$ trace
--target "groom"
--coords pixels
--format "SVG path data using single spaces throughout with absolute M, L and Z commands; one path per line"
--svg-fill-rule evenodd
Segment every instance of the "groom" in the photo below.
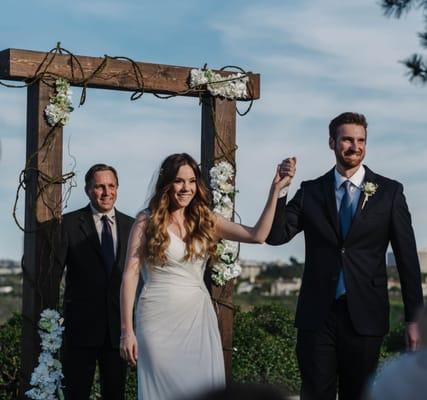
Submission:
M 389 310 L 385 256 L 388 244 L 392 245 L 400 277 L 405 311 L 407 344 L 410 349 L 416 349 L 418 336 L 414 320 L 416 311 L 423 302 L 419 264 L 410 216 L 400 183 L 376 174 L 367 167 L 362 165 L 366 150 L 367 124 L 365 117 L 360 114 L 346 112 L 333 119 L 329 126 L 329 148 L 335 152 L 336 164 L 334 168 L 321 177 L 302 183 L 294 198 L 287 204 L 287 187 L 279 200 L 273 226 L 266 243 L 277 245 L 289 242 L 299 231 L 304 231 L 306 251 L 305 267 L 296 314 L 297 340 L 297 356 L 302 378 L 301 399 L 306 400 L 335 400 L 337 388 L 340 400 L 360 399 L 367 380 L 376 368 L 383 338 L 389 328 Z M 283 160 L 280 173 L 289 177 L 289 185 L 295 172 L 296 159 Z

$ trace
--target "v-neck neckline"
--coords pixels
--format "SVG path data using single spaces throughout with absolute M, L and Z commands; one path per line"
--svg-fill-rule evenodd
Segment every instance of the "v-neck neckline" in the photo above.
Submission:
M 170 225 L 169 224 L 167 228 L 169 232 L 169 233 L 173 235 L 175 237 L 180 241 L 183 243 L 185 243 L 185 241 L 180 237 L 171 229 Z

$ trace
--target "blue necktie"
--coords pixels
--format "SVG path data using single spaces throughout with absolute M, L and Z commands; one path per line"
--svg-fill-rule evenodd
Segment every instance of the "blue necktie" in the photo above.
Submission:
M 343 241 L 347 235 L 350 228 L 353 216 L 352 198 L 350 192 L 351 183 L 348 179 L 341 185 L 344 186 L 345 192 L 340 205 L 339 214 L 340 230 Z M 336 299 L 346 293 L 346 290 L 343 270 L 341 270 L 339 276 L 336 291 Z
M 108 276 L 110 275 L 112 270 L 115 259 L 114 252 L 114 245 L 111 227 L 107 216 L 105 214 L 100 218 L 103 224 L 101 236 L 101 248 L 104 261 L 104 265 Z

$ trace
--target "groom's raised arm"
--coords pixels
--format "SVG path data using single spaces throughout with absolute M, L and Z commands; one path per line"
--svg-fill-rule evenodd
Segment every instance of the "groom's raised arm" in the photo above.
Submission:
M 302 185 L 293 198 L 287 205 L 287 195 L 279 199 L 277 204 L 272 227 L 270 232 L 265 242 L 272 245 L 278 245 L 286 243 L 289 241 L 298 233 L 303 229 L 302 206 L 304 187 Z
M 294 198 L 287 204 L 287 193 L 288 189 L 296 170 L 296 157 L 284 159 L 280 166 L 280 173 L 284 176 L 288 176 L 289 180 L 286 186 L 284 195 L 279 199 L 276 207 L 274 219 L 272 227 L 266 242 L 271 245 L 279 245 L 289 241 L 299 232 L 303 229 L 302 224 L 302 214 L 303 186 L 299 189 Z

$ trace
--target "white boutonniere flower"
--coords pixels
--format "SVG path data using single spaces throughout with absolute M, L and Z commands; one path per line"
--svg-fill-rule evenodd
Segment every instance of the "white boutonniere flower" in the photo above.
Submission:
M 375 194 L 378 188 L 378 184 L 371 182 L 367 181 L 362 184 L 361 189 L 364 194 L 364 197 L 363 202 L 361 207 L 362 211 L 369 198 L 371 196 Z

